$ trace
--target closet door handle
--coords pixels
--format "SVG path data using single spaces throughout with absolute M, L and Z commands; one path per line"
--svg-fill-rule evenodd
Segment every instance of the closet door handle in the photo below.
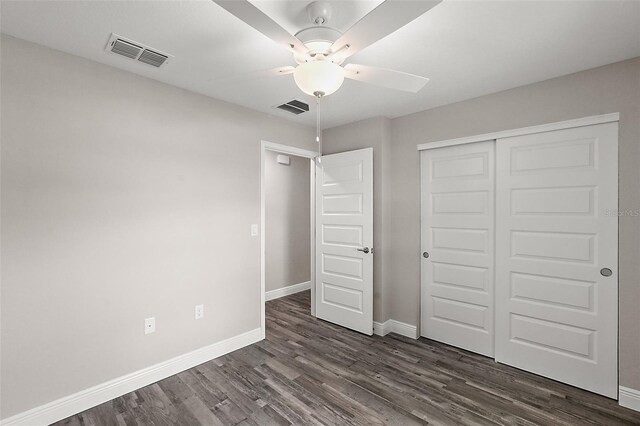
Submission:
M 364 252 L 362 253 L 368 254 L 370 250 L 368 247 L 363 247 L 365 248 L 358 248 L 357 251 Z
M 426 252 L 426 251 L 422 253 L 422 256 L 425 258 L 429 258 L 429 256 L 430 256 L 428 252 Z

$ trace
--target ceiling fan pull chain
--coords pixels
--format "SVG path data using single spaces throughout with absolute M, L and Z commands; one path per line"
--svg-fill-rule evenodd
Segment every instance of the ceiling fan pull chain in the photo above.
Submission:
M 322 144 L 320 130 L 320 98 L 322 97 L 322 93 L 320 92 L 316 92 L 316 141 L 318 144 L 318 154 L 322 156 Z

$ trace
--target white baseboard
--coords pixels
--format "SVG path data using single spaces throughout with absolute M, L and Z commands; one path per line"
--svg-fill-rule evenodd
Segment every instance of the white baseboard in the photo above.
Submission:
M 264 339 L 262 329 L 258 328 L 239 335 L 174 358 L 65 397 L 2 420 L 0 422 L 1 426 L 28 425 L 47 425 L 83 411 L 183 371 Z
M 374 322 L 374 334 L 384 336 L 389 333 L 394 333 L 413 339 L 418 339 L 417 327 L 412 325 L 400 322 L 395 320 L 390 319 L 382 323 L 378 322 Z
M 273 290 L 265 292 L 265 301 L 267 301 L 283 297 L 303 291 L 311 289 L 311 281 L 301 283 L 292 285 L 278 289 Z
M 640 412 L 640 390 L 619 386 L 619 405 Z
M 389 320 L 387 320 L 387 321 L 383 323 L 374 321 L 373 326 L 374 327 L 373 331 L 375 335 L 384 336 L 390 332 L 389 329 Z

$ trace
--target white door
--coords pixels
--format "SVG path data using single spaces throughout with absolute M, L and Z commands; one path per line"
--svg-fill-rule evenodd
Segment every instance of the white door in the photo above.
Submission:
M 607 214 L 608 210 L 615 211 L 618 205 L 617 191 L 617 123 L 603 124 L 497 140 L 496 327 L 496 360 L 532 372 L 613 398 L 617 398 L 617 342 L 618 296 L 617 253 L 618 229 L 617 214 Z
M 493 334 L 494 272 L 494 142 L 490 141 L 421 151 L 422 243 L 422 265 L 421 336 L 436 340 L 488 356 L 493 356 L 494 350 Z
M 316 313 L 317 317 L 368 335 L 373 334 L 373 148 L 359 150 L 318 157 L 316 172 Z

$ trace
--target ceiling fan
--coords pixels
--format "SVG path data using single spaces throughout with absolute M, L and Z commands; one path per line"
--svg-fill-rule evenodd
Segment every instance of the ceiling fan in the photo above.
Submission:
M 424 77 L 397 71 L 354 64 L 344 64 L 350 56 L 397 30 L 420 16 L 438 4 L 441 0 L 385 0 L 349 29 L 344 34 L 330 26 L 333 5 L 325 1 L 314 1 L 307 6 L 307 13 L 313 25 L 292 35 L 259 9 L 247 0 L 212 0 L 217 4 L 241 20 L 293 53 L 297 67 L 287 66 L 270 70 L 267 74 L 276 75 L 293 74 L 297 86 L 304 92 L 317 98 L 330 95 L 339 89 L 345 78 L 356 80 L 387 88 L 416 93 L 430 80 Z

